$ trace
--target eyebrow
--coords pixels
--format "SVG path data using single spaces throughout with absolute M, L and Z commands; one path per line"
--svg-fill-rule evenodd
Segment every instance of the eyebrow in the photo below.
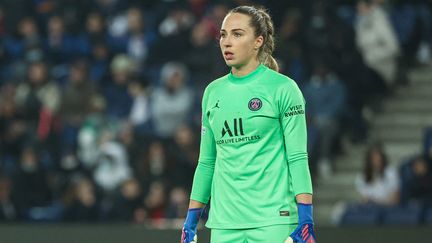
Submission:
M 238 29 L 234 29 L 230 30 L 233 32 L 234 31 L 241 31 L 245 32 L 245 30 L 240 28 L 236 28 Z M 226 30 L 224 29 L 219 30 L 222 32 L 226 32 Z

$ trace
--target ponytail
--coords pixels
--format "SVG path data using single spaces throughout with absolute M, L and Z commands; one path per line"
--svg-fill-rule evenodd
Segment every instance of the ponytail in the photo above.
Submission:
M 268 55 L 263 63 L 264 65 L 273 70 L 277 72 L 279 72 L 279 66 L 277 62 L 273 56 L 269 55 Z

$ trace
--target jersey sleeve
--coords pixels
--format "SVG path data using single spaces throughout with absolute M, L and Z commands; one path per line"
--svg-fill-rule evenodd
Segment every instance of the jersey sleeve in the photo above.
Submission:
M 288 80 L 279 91 L 278 95 L 279 99 L 278 103 L 279 105 L 280 119 L 284 137 L 286 158 L 288 162 L 289 174 L 293 187 L 294 194 L 297 195 L 303 193 L 312 194 L 312 185 L 308 162 L 307 145 L 307 135 L 305 111 L 305 101 L 301 92 L 296 83 L 292 80 Z
M 203 95 L 202 104 L 202 125 L 201 132 L 200 151 L 197 168 L 195 172 L 192 189 L 191 195 L 191 199 L 206 204 L 208 203 L 210 196 L 215 164 L 216 156 L 216 146 L 214 136 L 211 128 L 209 122 L 208 118 L 209 112 L 207 108 L 208 88 L 207 88 Z

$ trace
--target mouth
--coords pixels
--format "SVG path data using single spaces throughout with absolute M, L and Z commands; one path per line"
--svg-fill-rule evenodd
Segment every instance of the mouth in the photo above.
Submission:
M 224 51 L 224 59 L 227 60 L 232 60 L 234 58 L 234 54 L 232 52 L 228 51 Z

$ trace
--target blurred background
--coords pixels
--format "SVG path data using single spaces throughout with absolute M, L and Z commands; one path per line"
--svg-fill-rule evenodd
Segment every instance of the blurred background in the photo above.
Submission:
M 203 90 L 212 80 L 229 72 L 220 54 L 217 38 L 222 20 L 230 8 L 240 5 L 261 5 L 269 9 L 276 27 L 276 56 L 282 73 L 294 79 L 302 90 L 307 102 L 308 132 L 308 145 L 314 185 L 314 211 L 318 236 L 322 236 L 322 242 L 355 242 L 349 236 L 369 237 L 370 242 L 398 242 L 409 234 L 410 243 L 424 240 L 432 225 L 432 68 L 431 61 L 432 27 L 432 1 L 424 0 L 327 0 L 255 1 L 239 0 L 0 0 L 0 232 L 0 242 L 37 242 L 37 238 L 54 242 L 140 242 L 176 242 L 187 210 L 189 193 L 199 152 L 200 104 Z M 208 239 L 208 230 L 202 230 L 203 239 Z

